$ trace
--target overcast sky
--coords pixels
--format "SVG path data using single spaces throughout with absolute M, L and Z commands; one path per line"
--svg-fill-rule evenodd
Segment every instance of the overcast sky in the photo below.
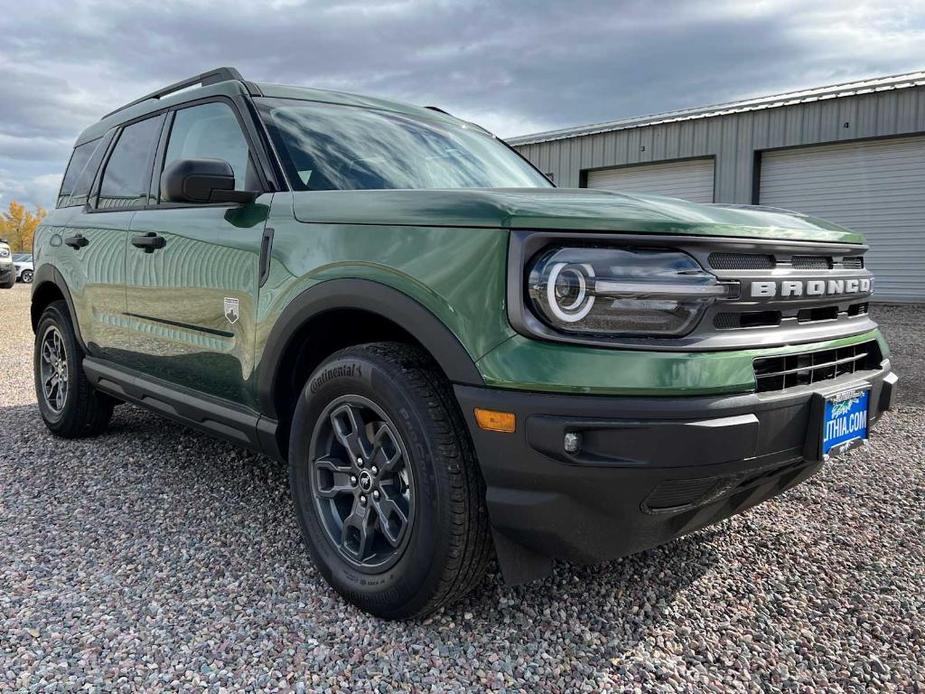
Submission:
M 506 136 L 633 116 L 875 76 L 925 69 L 925 0 L 906 2 L 695 0 L 610 1 L 582 0 L 441 0 L 358 0 L 351 2 L 225 0 L 221 2 L 98 0 L 23 0 L 5 3 L 0 25 L 0 208 L 11 199 L 51 207 L 74 138 L 82 129 L 113 108 L 159 86 L 220 65 L 235 65 L 249 79 L 335 88 L 441 107 Z

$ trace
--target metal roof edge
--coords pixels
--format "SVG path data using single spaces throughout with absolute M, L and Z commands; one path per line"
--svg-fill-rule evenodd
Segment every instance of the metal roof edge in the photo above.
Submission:
M 701 119 L 751 111 L 795 105 L 828 99 L 842 98 L 877 92 L 925 86 L 925 70 L 849 82 L 752 98 L 700 107 L 677 110 L 650 115 L 600 123 L 553 130 L 506 138 L 507 143 L 514 146 L 539 143 L 601 133 L 689 120 Z

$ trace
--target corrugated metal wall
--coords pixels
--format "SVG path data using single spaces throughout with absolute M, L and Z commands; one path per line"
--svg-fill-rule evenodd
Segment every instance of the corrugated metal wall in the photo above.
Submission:
M 844 143 L 773 151 L 763 155 L 761 164 L 760 203 L 768 205 L 800 210 L 863 232 L 871 249 L 867 256 L 867 265 L 876 275 L 876 298 L 883 300 L 906 300 L 925 301 L 925 136 Z
M 905 134 L 925 133 L 925 88 L 913 87 L 823 100 L 802 104 L 655 125 L 516 146 L 519 151 L 544 172 L 553 173 L 556 184 L 562 187 L 579 187 L 583 172 L 591 169 L 646 162 L 713 156 L 716 162 L 716 202 L 753 203 L 756 152 L 761 150 Z
M 672 196 L 699 203 L 714 203 L 714 167 L 712 159 L 693 159 L 595 170 L 588 173 L 586 187 L 613 190 L 621 192 L 632 192 L 656 194 Z

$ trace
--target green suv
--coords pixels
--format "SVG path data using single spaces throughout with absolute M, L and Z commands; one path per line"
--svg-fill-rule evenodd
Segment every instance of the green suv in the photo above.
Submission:
M 245 81 L 235 69 L 221 68 L 156 91 L 109 114 L 78 137 L 54 210 L 36 231 L 32 312 L 36 390 L 41 414 L 50 431 L 67 438 L 103 432 L 116 405 L 126 401 L 288 463 L 295 513 L 318 571 L 346 600 L 388 619 L 421 616 L 476 587 L 494 556 L 506 581 L 517 583 L 547 575 L 556 559 L 589 563 L 637 552 L 735 514 L 805 480 L 836 454 L 867 440 L 869 428 L 889 406 L 895 385 L 886 343 L 867 313 L 872 286 L 862 236 L 832 224 L 781 210 L 690 203 L 668 198 L 558 188 L 498 138 L 445 112 L 354 95 Z

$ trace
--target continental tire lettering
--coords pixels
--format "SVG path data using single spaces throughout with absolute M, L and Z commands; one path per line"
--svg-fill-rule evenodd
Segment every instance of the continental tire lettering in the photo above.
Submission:
M 345 365 L 329 367 L 325 369 L 312 380 L 309 388 L 311 393 L 315 393 L 319 390 L 326 384 L 335 378 L 356 376 L 361 378 L 361 367 L 355 363 Z

